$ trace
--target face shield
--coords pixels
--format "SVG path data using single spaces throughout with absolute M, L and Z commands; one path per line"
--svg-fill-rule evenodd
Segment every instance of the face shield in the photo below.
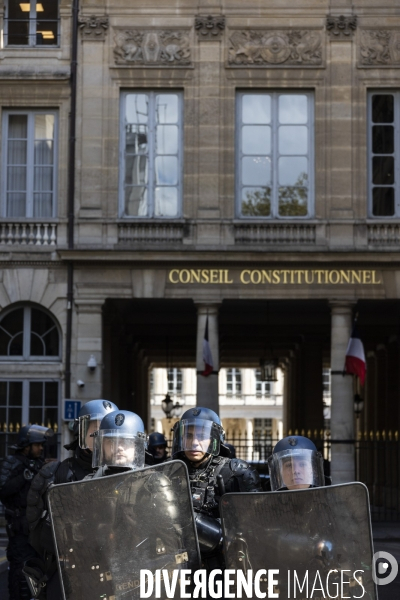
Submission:
M 306 488 L 311 486 L 316 487 L 324 486 L 323 460 L 321 454 L 315 450 L 297 448 L 299 449 L 288 449 L 272 454 L 268 460 L 271 486 L 272 491 L 280 490 L 284 488 L 291 489 L 299 489 Z
M 134 469 L 140 469 L 144 467 L 145 459 L 146 435 L 141 433 L 135 434 L 129 434 L 116 429 L 104 429 L 96 432 L 92 438 L 94 441 L 92 463 L 93 468 L 97 468 L 101 466 L 118 467 L 126 467 Z
M 180 452 L 191 451 L 196 451 L 217 456 L 220 450 L 220 429 L 213 421 L 194 418 L 181 420 L 177 424 L 174 432 L 173 449 L 173 456 Z
M 78 443 L 81 449 L 86 449 L 93 450 L 93 439 L 92 434 L 99 429 L 101 420 L 105 414 L 96 413 L 92 414 L 87 414 L 78 418 Z

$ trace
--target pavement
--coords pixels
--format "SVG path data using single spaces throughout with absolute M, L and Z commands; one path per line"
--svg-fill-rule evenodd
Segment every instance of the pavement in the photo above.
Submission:
M 373 523 L 374 552 L 383 551 L 388 552 L 394 556 L 398 563 L 400 563 L 400 522 L 394 523 Z M 378 592 L 379 600 L 400 600 L 400 568 L 399 573 L 396 578 L 391 584 L 378 586 Z M 8 565 L 5 548 L 0 546 L 0 600 L 9 600 L 7 585 Z M 0 544 L 4 544 L 4 535 L 5 531 L 0 526 Z

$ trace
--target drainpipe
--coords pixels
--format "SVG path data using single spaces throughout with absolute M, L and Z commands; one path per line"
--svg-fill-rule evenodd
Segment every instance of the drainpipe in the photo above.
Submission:
M 71 91 L 71 100 L 69 122 L 68 168 L 68 250 L 74 249 L 74 202 L 75 180 L 75 159 L 76 125 L 77 73 L 78 31 L 78 22 L 79 0 L 73 0 L 72 15 L 71 65 L 70 85 Z M 71 357 L 72 335 L 73 293 L 73 262 L 69 261 L 67 267 L 67 313 L 66 336 L 65 386 L 65 398 L 71 398 Z

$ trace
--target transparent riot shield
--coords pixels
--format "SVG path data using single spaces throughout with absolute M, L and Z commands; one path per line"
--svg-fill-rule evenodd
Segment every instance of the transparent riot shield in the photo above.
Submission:
M 54 486 L 50 489 L 48 501 L 65 600 L 73 599 L 89 600 L 93 599 L 116 600 L 120 598 L 126 600 L 140 597 L 140 570 L 145 569 L 153 571 L 165 569 L 170 573 L 176 569 L 195 569 L 199 567 L 200 558 L 186 466 L 180 461 L 172 461 L 141 470 Z M 179 599 L 179 585 L 174 596 Z M 166 598 L 162 584 L 162 597 Z
M 376 588 L 372 576 L 373 550 L 368 491 L 362 483 L 350 483 L 340 485 L 278 492 L 227 494 L 221 498 L 220 507 L 224 536 L 224 552 L 227 568 L 243 571 L 248 578 L 250 569 L 253 577 L 261 569 L 273 569 L 280 571 L 276 574 L 271 574 L 271 592 L 278 593 L 280 600 L 291 598 L 363 598 L 367 600 L 377 600 Z M 262 576 L 259 589 L 268 596 L 268 576 Z M 256 598 L 254 588 L 252 598 Z

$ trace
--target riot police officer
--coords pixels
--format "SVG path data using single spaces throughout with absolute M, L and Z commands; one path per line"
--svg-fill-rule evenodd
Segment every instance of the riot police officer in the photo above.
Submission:
M 200 549 L 204 565 L 207 570 L 223 567 L 223 559 L 221 542 L 222 538 L 222 531 L 219 519 L 219 499 L 225 492 L 257 492 L 261 490 L 258 473 L 249 466 L 243 459 L 230 459 L 229 449 L 224 445 L 224 433 L 220 419 L 216 413 L 208 408 L 197 407 L 187 410 L 173 428 L 174 435 L 173 440 L 172 459 L 182 459 L 188 467 L 192 498 Z
M 162 433 L 154 432 L 149 435 L 148 446 L 148 450 L 152 455 L 154 459 L 154 464 L 160 464 L 168 460 L 167 445 L 167 441 L 165 437 Z
M 9 562 L 9 572 L 8 583 L 10 600 L 29 600 L 31 596 L 22 570 L 25 561 L 37 555 L 29 543 L 29 531 L 26 516 L 27 496 L 34 476 L 38 473 L 44 462 L 42 455 L 44 444 L 54 433 L 52 429 L 37 425 L 29 425 L 21 428 L 19 432 L 17 443 L 11 448 L 15 450 L 15 455 L 8 456 L 3 460 L 0 470 L 0 499 L 4 505 L 9 541 L 7 549 L 7 558 Z
M 26 514 L 30 532 L 30 543 L 44 562 L 32 566 L 31 561 L 27 566 L 37 570 L 37 580 L 43 579 L 43 583 L 48 582 L 42 589 L 40 598 L 44 597 L 57 599 L 61 597 L 61 590 L 56 565 L 55 554 L 50 521 L 47 509 L 46 498 L 46 492 L 52 483 L 56 484 L 72 482 L 81 480 L 93 471 L 92 464 L 92 456 L 93 438 L 91 434 L 98 429 L 102 418 L 110 412 L 117 410 L 117 406 L 108 400 L 96 399 L 83 404 L 73 428 L 75 439 L 64 448 L 73 451 L 73 455 L 61 462 L 56 461 L 45 465 L 34 479 L 27 500 L 27 510 Z
M 279 441 L 275 446 L 272 454 L 268 460 L 271 488 L 272 491 L 288 489 L 288 490 L 305 489 L 311 487 L 319 487 L 325 485 L 325 479 L 322 455 L 318 452 L 314 443 L 306 437 L 293 435 L 286 437 Z

